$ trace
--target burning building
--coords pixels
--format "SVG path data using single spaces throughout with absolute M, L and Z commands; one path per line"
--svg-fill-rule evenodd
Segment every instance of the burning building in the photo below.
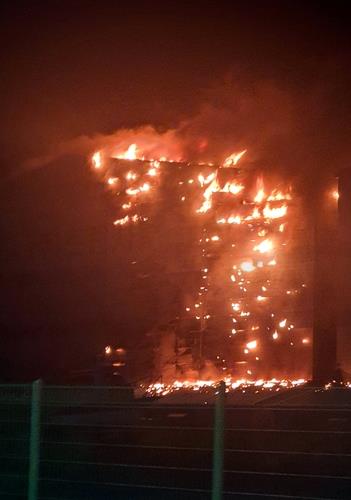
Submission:
M 230 380 L 302 380 L 312 375 L 312 327 L 319 328 L 313 320 L 313 268 L 316 233 L 314 212 L 306 209 L 306 200 L 291 180 L 286 181 L 275 175 L 262 174 L 262 166 L 245 161 L 245 150 L 231 155 L 218 164 L 186 162 L 177 157 L 175 162 L 166 157 L 152 158 L 134 143 L 114 153 L 99 151 L 92 156 L 92 167 L 117 202 L 116 228 L 132 232 L 131 241 L 145 265 L 144 273 L 148 273 L 147 254 L 159 259 L 159 275 L 167 276 L 172 292 L 172 304 L 162 291 L 157 299 L 160 304 L 160 316 L 154 321 L 171 324 L 156 335 L 157 346 L 168 345 L 167 363 L 156 362 L 157 369 L 153 375 L 154 380 L 203 380 L 226 378 Z M 139 249 L 138 233 L 142 233 L 147 245 Z M 173 254 L 164 250 L 168 245 L 175 248 Z M 160 280 L 154 273 L 150 280 Z M 163 357 L 158 347 L 158 358 Z M 337 200 L 332 196 L 335 208 Z

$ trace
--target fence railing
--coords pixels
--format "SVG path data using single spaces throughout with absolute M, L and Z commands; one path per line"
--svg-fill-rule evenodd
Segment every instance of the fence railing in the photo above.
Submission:
M 173 492 L 183 498 L 196 498 L 196 494 L 211 494 L 213 500 L 222 499 L 223 451 L 223 426 L 225 387 L 223 382 L 218 387 L 215 407 L 193 407 L 201 424 L 176 425 L 184 407 L 178 405 L 156 406 L 145 400 L 134 400 L 130 387 L 46 386 L 39 380 L 32 384 L 17 386 L 0 385 L 0 403 L 2 407 L 0 438 L 1 449 L 0 498 L 37 500 L 44 499 L 76 500 L 80 498 L 98 499 L 101 495 L 133 490 L 133 498 L 138 498 L 137 489 L 145 499 L 145 491 L 159 492 L 159 498 L 163 498 L 166 492 Z M 185 453 L 198 453 L 203 450 L 207 454 L 206 467 L 181 467 Z M 195 432 L 206 436 L 206 447 L 190 446 L 184 441 L 184 436 Z M 194 488 L 188 472 L 204 476 Z M 134 470 L 138 470 L 139 482 L 132 481 Z M 167 457 L 168 465 L 162 465 L 162 454 Z M 177 440 L 183 433 L 181 446 L 177 445 Z M 173 436 L 171 444 L 167 438 L 171 432 Z M 208 459 L 213 455 L 213 467 Z M 169 482 L 164 480 L 164 474 L 168 475 Z M 171 414 L 171 422 L 164 417 Z M 4 451 L 10 452 L 10 458 Z M 128 493 L 124 498 L 131 498 Z M 213 479 L 211 488 L 211 474 Z
M 28 385 L 0 385 L 0 500 L 106 500 L 111 498 L 162 500 L 219 500 L 232 498 L 351 499 L 351 408 L 311 408 L 232 406 L 225 401 L 225 383 L 218 385 L 214 404 L 176 404 L 161 400 L 134 399 L 132 391 L 129 387 L 47 386 L 38 381 Z

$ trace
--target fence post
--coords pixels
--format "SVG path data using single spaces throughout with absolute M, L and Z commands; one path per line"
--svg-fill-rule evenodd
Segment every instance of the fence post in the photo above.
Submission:
M 223 480 L 224 443 L 224 422 L 225 396 L 226 386 L 224 381 L 220 381 L 219 387 L 215 403 L 214 429 L 213 444 L 213 464 L 212 487 L 212 491 L 211 500 L 222 500 Z
M 29 456 L 28 492 L 28 500 L 38 500 L 38 494 L 39 472 L 40 448 L 40 418 L 41 402 L 42 382 L 40 379 L 33 382 L 32 386 L 31 409 L 30 431 Z

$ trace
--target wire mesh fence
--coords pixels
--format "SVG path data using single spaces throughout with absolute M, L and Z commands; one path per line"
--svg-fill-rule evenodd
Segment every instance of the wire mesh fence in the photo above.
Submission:
M 1 499 L 19 499 L 26 498 L 27 493 L 29 458 L 30 424 L 32 388 L 30 384 L 26 385 L 0 385 L 0 491 Z
M 32 385 L 0 386 L 1 422 L 0 438 L 1 446 L 0 499 L 59 500 L 95 500 L 130 499 L 171 500 L 175 499 L 196 500 L 242 498 L 351 499 L 351 408 L 232 406 L 224 403 L 224 387 L 218 393 L 215 406 L 212 399 L 207 405 L 177 404 L 134 398 L 132 389 L 127 387 L 81 387 L 43 386 L 37 382 Z
M 180 406 L 157 407 L 144 400 L 135 401 L 130 388 L 66 388 L 48 387 L 43 389 L 42 405 L 41 464 L 39 487 L 39 499 L 54 497 L 58 499 L 145 498 L 163 499 L 168 498 L 198 498 L 209 497 L 211 486 L 212 460 L 213 408 L 194 407 L 192 417 L 188 422 L 184 421 L 184 408 Z

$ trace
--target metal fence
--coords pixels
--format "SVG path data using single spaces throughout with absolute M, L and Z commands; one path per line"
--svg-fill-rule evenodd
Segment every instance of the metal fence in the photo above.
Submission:
M 218 388 L 215 405 L 178 405 L 133 398 L 132 389 L 112 387 L 72 387 L 44 386 L 38 381 L 30 385 L 0 386 L 1 415 L 0 420 L 0 500 L 107 500 L 118 499 L 181 500 L 260 499 L 351 499 L 351 408 L 234 407 L 226 404 L 224 383 Z

